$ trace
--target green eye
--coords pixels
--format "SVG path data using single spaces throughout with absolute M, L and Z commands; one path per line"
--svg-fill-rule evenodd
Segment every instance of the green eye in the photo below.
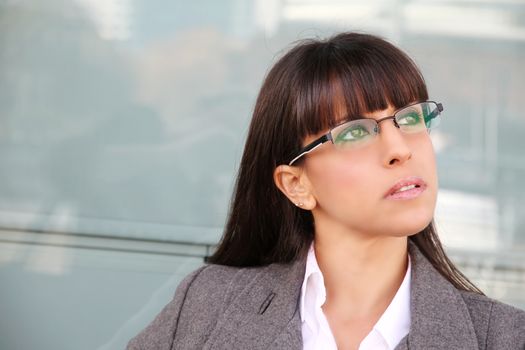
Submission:
M 340 132 L 335 139 L 335 143 L 339 143 L 354 142 L 362 140 L 371 134 L 368 131 L 364 126 L 360 125 L 355 125 L 347 128 Z
M 422 121 L 422 117 L 420 113 L 414 111 L 408 113 L 401 116 L 396 120 L 399 126 L 416 126 L 420 125 Z

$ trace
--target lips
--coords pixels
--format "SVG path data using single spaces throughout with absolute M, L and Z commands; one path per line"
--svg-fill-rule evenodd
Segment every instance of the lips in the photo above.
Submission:
M 423 179 L 419 177 L 415 176 L 411 176 L 402 179 L 389 189 L 385 195 L 384 198 L 395 196 L 393 197 L 398 197 L 404 194 L 408 194 L 412 193 L 414 194 L 418 194 L 422 192 L 426 189 L 427 185 Z

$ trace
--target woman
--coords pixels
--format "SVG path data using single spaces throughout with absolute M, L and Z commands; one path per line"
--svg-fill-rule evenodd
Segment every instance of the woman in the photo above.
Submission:
M 206 265 L 191 274 L 180 284 L 173 299 L 149 326 L 129 343 L 129 349 L 511 349 L 525 349 L 525 312 L 485 297 L 451 262 L 444 252 L 432 223 L 438 187 L 434 153 L 428 132 L 440 119 L 442 105 L 429 100 L 423 77 L 412 60 L 397 48 L 376 36 L 344 32 L 327 40 L 310 40 L 299 43 L 279 60 L 268 74 L 258 96 L 238 175 L 226 229 L 217 250 Z

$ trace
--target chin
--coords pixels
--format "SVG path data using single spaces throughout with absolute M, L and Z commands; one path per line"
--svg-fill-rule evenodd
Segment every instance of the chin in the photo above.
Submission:
M 398 227 L 399 229 L 395 231 L 399 231 L 394 235 L 399 236 L 411 236 L 416 234 L 420 232 L 428 226 L 432 220 L 432 217 L 429 217 L 423 220 L 415 220 L 411 222 L 402 224 L 401 222 L 399 226 Z
M 384 216 L 384 220 L 386 220 L 384 227 L 387 232 L 391 231 L 394 236 L 410 236 L 418 233 L 425 229 L 434 218 L 435 200 L 425 200 L 414 205 L 390 212 Z
M 387 232 L 391 236 L 400 237 L 407 236 L 411 236 L 420 232 L 428 226 L 431 222 L 433 218 L 433 214 L 432 210 L 427 212 L 413 213 L 396 218 L 392 218 L 385 223 L 383 230 L 383 232 Z

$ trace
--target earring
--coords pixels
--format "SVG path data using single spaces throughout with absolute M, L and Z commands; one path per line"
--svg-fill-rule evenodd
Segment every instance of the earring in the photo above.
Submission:
M 303 203 L 302 202 L 298 202 L 297 204 L 296 202 L 296 206 L 301 207 L 303 206 Z

